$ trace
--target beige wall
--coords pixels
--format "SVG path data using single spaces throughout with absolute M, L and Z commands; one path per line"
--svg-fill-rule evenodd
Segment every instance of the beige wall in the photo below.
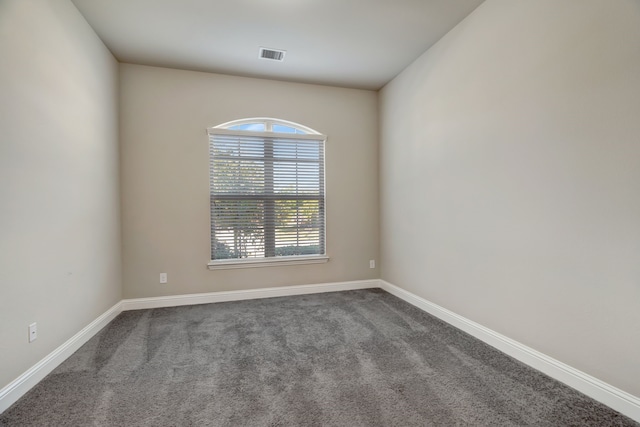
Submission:
M 121 271 L 118 179 L 117 106 L 117 63 L 72 4 L 66 0 L 0 0 L 0 369 L 0 389 L 21 374 L 95 319 L 121 299 Z M 37 321 L 39 338 L 30 345 L 27 339 L 27 327 Z
M 636 0 L 542 0 L 532 1 L 488 0 L 381 91 L 381 236 L 382 278 L 635 395 L 640 396 L 640 142 L 640 2 Z
M 377 92 L 244 78 L 125 64 L 120 64 L 121 100 L 120 105 L 124 272 L 124 293 L 126 298 L 246 289 L 378 278 L 378 272 L 369 268 L 369 259 L 377 258 L 378 244 L 377 123 Z M 331 259 L 325 264 L 209 271 L 210 247 L 208 155 L 208 139 L 204 129 L 232 120 L 250 117 L 274 117 L 301 123 L 329 136 L 326 147 L 327 227 L 327 252 Z M 168 284 L 158 284 L 161 271 L 168 273 Z

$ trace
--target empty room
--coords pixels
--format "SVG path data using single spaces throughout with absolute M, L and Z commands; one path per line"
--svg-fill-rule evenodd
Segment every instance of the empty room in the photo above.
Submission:
M 0 426 L 640 426 L 640 0 L 0 0 Z

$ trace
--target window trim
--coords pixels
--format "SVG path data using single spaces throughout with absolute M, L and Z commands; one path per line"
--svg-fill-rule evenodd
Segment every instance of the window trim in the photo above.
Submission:
M 223 123 L 216 126 L 207 128 L 207 134 L 210 139 L 212 135 L 231 135 L 305 140 L 322 141 L 324 148 L 328 137 L 306 126 L 293 122 L 272 118 L 246 118 Z M 237 258 L 214 260 L 209 260 L 206 267 L 210 270 L 284 266 L 310 264 L 319 264 L 328 262 L 330 258 L 327 253 L 326 235 L 326 154 L 324 157 L 322 174 L 325 178 L 323 185 L 324 212 L 323 223 L 323 239 L 324 253 L 315 255 L 274 256 L 259 258 Z M 244 124 L 264 124 L 265 131 L 234 130 L 227 128 Z M 280 125 L 296 129 L 305 133 L 273 132 L 273 125 Z M 210 224 L 212 224 L 212 219 L 210 215 Z
M 307 264 L 319 264 L 328 262 L 331 258 L 326 254 L 324 255 L 310 255 L 288 256 L 257 258 L 230 259 L 218 260 L 212 260 L 208 262 L 208 270 L 229 269 L 268 267 L 283 266 Z

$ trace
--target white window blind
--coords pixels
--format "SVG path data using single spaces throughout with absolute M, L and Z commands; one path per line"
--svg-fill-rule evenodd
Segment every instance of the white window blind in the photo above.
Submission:
M 221 260 L 319 255 L 325 255 L 324 137 L 320 135 L 291 133 L 255 132 L 233 129 L 209 129 L 211 236 L 211 257 L 212 261 Z

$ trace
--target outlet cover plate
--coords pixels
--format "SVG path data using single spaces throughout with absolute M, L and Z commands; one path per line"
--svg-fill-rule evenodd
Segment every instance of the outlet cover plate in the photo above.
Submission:
M 29 335 L 29 342 L 32 342 L 36 340 L 37 338 L 37 323 L 33 323 L 28 326 Z

